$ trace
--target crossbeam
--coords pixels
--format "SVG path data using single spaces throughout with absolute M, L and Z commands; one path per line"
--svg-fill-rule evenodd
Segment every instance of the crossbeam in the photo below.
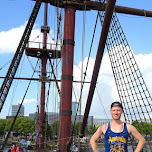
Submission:
M 68 0 L 63 0 L 58 2 L 54 0 L 42 0 L 42 2 L 49 3 L 51 5 L 56 6 L 61 8 L 65 8 L 70 7 L 74 8 L 74 9 L 82 11 L 85 8 L 86 11 L 94 10 L 105 11 L 106 5 L 106 3 L 99 2 L 95 1 L 84 1 L 78 0 L 80 1 L 75 0 L 71 1 L 73 0 L 67 1 Z M 152 11 L 145 10 L 143 9 L 139 9 L 128 7 L 121 6 L 115 5 L 115 9 L 113 10 L 117 13 L 120 13 L 134 15 L 141 16 L 152 17 Z
M 15 80 L 27 80 L 38 81 L 42 81 L 42 79 L 38 78 L 25 78 L 17 77 L 12 78 Z M 53 82 L 58 81 L 56 82 L 61 82 L 61 80 L 59 79 L 55 79 L 57 80 L 47 78 L 47 79 L 44 80 L 43 78 L 43 81 L 48 82 Z M 79 81 L 73 80 L 74 83 L 81 83 L 83 82 L 82 81 Z M 0 77 L 0 79 L 7 79 L 6 77 Z M 90 83 L 89 81 L 88 81 L 86 81 L 82 83 Z M 8 80 L 9 79 L 11 78 L 8 78 Z

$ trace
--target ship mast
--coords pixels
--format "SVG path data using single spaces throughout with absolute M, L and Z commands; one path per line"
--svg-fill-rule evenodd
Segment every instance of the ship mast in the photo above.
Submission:
M 44 10 L 44 24 L 45 25 L 41 26 L 41 31 L 43 34 L 43 41 L 39 43 L 39 48 L 30 48 L 30 43 L 35 43 L 29 41 L 28 46 L 26 48 L 26 55 L 39 58 L 41 59 L 41 79 L 40 77 L 41 85 L 41 91 L 40 106 L 39 123 L 39 131 L 38 129 L 39 135 L 39 148 L 42 149 L 44 148 L 45 136 L 45 116 L 46 118 L 45 111 L 45 91 L 47 79 L 47 72 L 46 70 L 47 60 L 53 58 L 53 59 L 57 58 L 61 58 L 61 52 L 58 50 L 53 50 L 52 47 L 53 44 L 47 43 L 47 34 L 49 33 L 50 29 L 50 28 L 47 24 L 48 5 L 49 4 L 45 3 Z M 41 47 L 42 44 L 42 49 Z
M 39 128 L 39 136 L 40 148 L 44 147 L 45 135 L 44 129 L 42 128 L 44 128 L 45 116 L 45 87 L 46 83 L 45 81 L 41 81 L 41 95 L 40 110 Z M 46 71 L 47 57 L 44 52 L 41 56 L 41 76 L 42 80 L 45 80 L 46 78 Z M 48 5 L 49 4 L 45 3 L 44 16 L 44 27 L 48 26 L 47 25 L 47 13 Z M 44 30 L 43 33 L 43 49 L 46 49 L 47 41 L 47 31 Z
M 66 147 L 67 143 L 71 137 L 71 117 L 72 113 L 71 109 L 72 103 L 72 92 L 73 74 L 73 67 L 74 49 L 74 44 L 75 22 L 75 9 L 71 8 L 65 8 L 64 27 L 64 38 L 63 42 L 62 59 L 62 69 L 61 88 L 61 97 L 60 108 L 59 125 L 63 127 L 59 127 L 59 142 L 58 147 L 61 152 L 66 151 Z

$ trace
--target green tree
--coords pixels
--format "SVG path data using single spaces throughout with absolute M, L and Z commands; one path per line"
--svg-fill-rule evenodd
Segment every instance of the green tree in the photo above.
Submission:
M 20 117 L 17 117 L 17 118 L 13 127 L 13 130 L 11 131 L 18 132 L 19 132 L 19 128 L 20 130 L 19 126 L 20 122 L 21 123 L 24 118 Z
M 95 133 L 97 129 L 98 128 L 94 125 L 90 125 L 92 126 L 89 126 L 88 130 L 88 134 L 91 135 Z
M 46 135 L 48 138 L 52 139 L 52 133 L 53 131 L 50 125 L 47 123 L 46 125 L 45 123 L 45 127 Z
M 35 122 L 29 118 L 25 117 L 17 117 L 17 118 L 12 130 L 13 132 L 24 133 L 24 134 L 31 133 L 35 131 Z M 4 131 L 6 132 L 9 131 L 10 128 L 13 121 L 14 120 L 4 120 L 6 121 L 5 126 L 6 124 L 5 129 Z
M 97 129 L 102 125 L 97 125 L 96 128 Z
M 53 137 L 57 137 L 58 136 L 59 122 L 60 121 L 58 121 L 54 122 L 51 126 L 52 134 Z
M 82 123 L 81 122 L 77 122 L 74 126 L 74 135 L 79 135 L 80 130 Z
M 14 131 L 26 134 L 29 133 L 31 133 L 35 131 L 35 122 L 29 118 L 22 117 L 24 118 L 20 117 L 16 119 L 19 119 L 17 120 L 16 121 L 16 122 L 13 128 L 13 132 Z
M 135 121 L 131 124 L 135 127 L 136 127 L 136 128 L 141 134 L 150 135 L 152 132 L 152 124 L 144 122 L 141 122 Z
M 0 132 L 3 132 L 5 128 L 6 124 L 6 119 L 0 119 Z
M 8 132 L 10 128 L 13 121 L 14 120 L 6 120 L 6 122 L 5 126 L 6 124 L 4 132 Z

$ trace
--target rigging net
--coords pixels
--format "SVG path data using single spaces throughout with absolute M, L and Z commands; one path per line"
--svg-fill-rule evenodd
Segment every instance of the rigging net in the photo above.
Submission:
M 131 123 L 136 126 L 141 134 L 145 135 L 146 140 L 147 144 L 145 147 L 144 151 L 152 151 L 151 138 L 147 136 L 152 135 L 152 131 L 150 130 L 150 126 L 152 122 L 152 99 L 138 66 L 136 62 L 132 51 L 123 32 L 122 28 L 120 24 L 116 15 L 115 13 L 113 16 L 106 43 L 111 64 L 114 77 L 118 92 L 120 100 L 122 103 L 124 107 L 124 116 L 125 120 L 127 123 Z M 131 144 L 133 149 L 134 149 L 133 145 L 134 145 L 136 141 L 135 140 L 131 140 Z M 99 15 L 102 22 L 104 16 Z

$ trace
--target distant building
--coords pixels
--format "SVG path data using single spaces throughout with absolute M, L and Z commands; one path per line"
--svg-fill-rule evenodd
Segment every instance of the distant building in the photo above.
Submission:
M 45 119 L 48 119 L 48 124 L 50 125 L 57 121 L 59 121 L 59 113 L 52 112 L 48 112 L 46 115 L 47 118 Z M 81 116 L 77 115 L 76 120 L 76 122 L 75 119 L 75 115 L 72 115 L 71 117 L 71 121 L 74 125 L 74 120 L 75 122 L 75 123 L 80 122 L 84 121 L 83 120 L 83 115 L 79 115 Z M 93 116 L 88 116 L 87 126 L 93 125 Z M 37 113 L 31 113 L 33 114 L 29 114 L 29 118 L 33 120 L 35 120 L 36 116 Z
M 19 108 L 20 104 L 15 104 L 17 105 L 12 105 L 12 116 L 16 116 L 17 112 Z M 24 116 L 24 106 L 22 105 L 20 110 L 18 116 Z
M 74 101 L 72 103 L 72 115 L 76 115 L 78 104 L 78 102 Z M 60 102 L 58 102 L 58 111 L 60 111 Z
M 54 123 L 54 122 L 59 121 L 59 113 L 52 112 L 48 112 L 47 117 L 49 126 L 50 125 Z
M 15 118 L 15 116 L 6 116 L 6 119 L 9 120 L 14 120 Z M 29 118 L 26 116 L 19 116 L 16 118 L 20 117 L 24 118 L 22 117 L 26 118 L 25 117 Z
M 105 123 L 109 123 L 109 122 L 113 120 L 111 119 L 100 119 L 94 118 L 93 121 L 93 125 L 98 126 L 96 125 L 101 125 Z
M 59 113 L 51 112 L 47 112 L 46 115 L 46 120 L 47 120 L 49 125 L 53 124 L 54 122 L 59 121 Z M 30 115 L 29 113 L 29 118 L 32 120 L 36 120 L 36 117 L 38 113 L 31 113 Z
M 72 121 L 73 125 L 75 120 L 75 124 L 78 122 L 82 122 L 83 121 L 83 117 L 85 116 L 81 115 L 77 115 L 76 118 L 76 122 L 75 119 L 75 115 L 72 115 L 71 120 L 72 118 Z M 93 116 L 88 116 L 87 123 L 87 125 L 88 127 L 93 125 Z
M 6 116 L 6 119 L 9 120 L 14 120 L 15 116 Z
M 72 104 L 72 115 L 76 115 L 78 104 L 78 102 L 73 101 Z

